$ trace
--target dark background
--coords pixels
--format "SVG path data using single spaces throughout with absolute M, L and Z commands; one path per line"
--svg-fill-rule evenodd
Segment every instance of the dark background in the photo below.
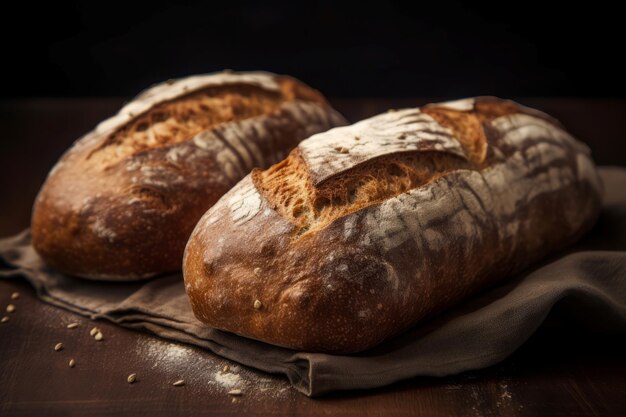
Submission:
M 3 97 L 64 96 L 131 96 L 151 84 L 165 79 L 225 69 L 246 70 L 260 69 L 294 75 L 332 97 L 453 97 L 488 94 L 511 97 L 530 96 L 625 97 L 623 15 L 611 6 L 595 2 L 574 6 L 573 1 L 557 8 L 549 1 L 498 2 L 463 2 L 451 1 L 427 2 L 367 1 L 352 3 L 303 1 L 247 2 L 225 0 L 220 2 L 180 1 L 131 2 L 125 1 L 46 2 L 40 5 L 24 1 L 11 4 L 11 12 L 5 10 L 3 22 L 4 76 Z

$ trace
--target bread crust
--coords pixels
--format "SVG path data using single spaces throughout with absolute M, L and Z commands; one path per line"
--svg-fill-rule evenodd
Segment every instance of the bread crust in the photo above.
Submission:
M 33 245 L 48 265 L 55 269 L 72 275 L 99 280 L 135 280 L 181 269 L 182 254 L 189 235 L 203 213 L 254 167 L 266 167 L 280 160 L 301 140 L 311 135 L 345 123 L 343 117 L 331 108 L 320 93 L 289 77 L 260 72 L 246 73 L 224 72 L 169 81 L 152 87 L 139 95 L 115 115 L 75 142 L 51 171 L 34 204 L 32 220 Z
M 382 157 L 387 165 L 404 155 L 450 154 L 462 157 L 467 165 L 433 173 L 428 182 L 417 183 L 400 192 L 393 188 L 389 197 L 365 203 L 358 199 L 346 203 L 345 209 L 322 226 L 302 231 L 302 224 L 284 208 L 286 203 L 265 187 L 264 178 L 276 167 L 247 176 L 202 217 L 187 243 L 183 268 L 186 288 L 195 316 L 210 326 L 285 347 L 309 351 L 348 353 L 366 350 L 543 258 L 575 241 L 593 225 L 599 213 L 602 187 L 587 147 L 572 137 L 558 122 L 547 115 L 512 102 L 491 97 L 480 97 L 379 115 L 350 126 L 333 129 L 304 140 L 290 156 L 303 160 L 310 199 L 325 186 L 323 182 L 355 175 L 379 175 L 364 165 Z

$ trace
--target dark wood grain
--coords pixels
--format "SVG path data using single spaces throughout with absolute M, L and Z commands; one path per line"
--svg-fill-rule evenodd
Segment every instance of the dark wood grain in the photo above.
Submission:
M 243 367 L 197 348 L 167 342 L 145 334 L 119 328 L 106 322 L 95 322 L 40 302 L 25 282 L 0 280 L 0 317 L 9 303 L 17 305 L 9 321 L 0 325 L 0 416 L 54 416 L 83 415 L 92 416 L 253 415 L 315 416 L 332 415 L 363 416 L 450 416 L 626 416 L 626 339 L 622 336 L 596 333 L 562 317 L 559 309 L 525 345 L 506 361 L 491 368 L 446 378 L 416 378 L 379 389 L 332 394 L 318 399 L 309 399 L 292 389 L 282 377 L 268 375 Z M 28 226 L 32 201 L 49 168 L 71 142 L 121 105 L 120 99 L 50 99 L 0 103 L 0 130 L 3 134 L 0 156 L 0 237 L 12 234 Z M 550 99 L 519 100 L 543 109 L 556 116 L 576 134 L 588 142 L 600 163 L 626 165 L 622 126 L 626 109 L 624 102 Z M 422 104 L 428 99 L 409 100 L 334 100 L 334 104 L 353 121 L 390 108 Z M 215 379 L 226 364 L 239 376 L 243 395 L 235 399 L 227 394 L 228 387 Z M 106 337 L 98 343 L 87 334 L 94 324 L 101 328 Z M 132 371 L 138 373 L 138 382 L 130 385 L 125 380 Z M 176 379 L 185 379 L 186 386 L 175 387 L 171 385 Z M 52 347 L 62 341 L 66 348 L 56 353 Z M 69 322 L 79 322 L 79 327 L 74 330 L 65 328 Z M 19 300 L 9 300 L 14 291 L 21 293 Z M 67 366 L 71 357 L 78 362 L 74 368 Z

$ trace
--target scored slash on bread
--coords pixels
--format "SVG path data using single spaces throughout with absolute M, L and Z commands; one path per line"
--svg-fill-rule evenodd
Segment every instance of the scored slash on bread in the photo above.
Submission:
M 587 147 L 572 137 L 557 121 L 544 113 L 489 96 L 385 113 L 346 127 L 336 128 L 304 140 L 286 159 L 264 171 L 255 170 L 240 182 L 201 218 L 187 245 L 183 266 L 186 288 L 195 315 L 206 324 L 244 336 L 295 349 L 340 353 L 355 352 L 370 348 L 559 249 L 574 242 L 592 226 L 599 213 L 601 185 Z M 257 299 L 263 308 L 254 308 Z
M 140 94 L 117 114 L 80 139 L 64 155 L 50 173 L 35 202 L 32 220 L 33 246 L 49 266 L 62 272 L 92 279 L 126 280 L 139 279 L 162 273 L 180 270 L 184 246 L 198 219 L 222 195 L 255 167 L 266 167 L 280 160 L 301 140 L 311 135 L 345 123 L 344 118 L 331 108 L 320 93 L 292 78 L 263 72 L 241 73 L 226 72 L 185 78 L 157 85 Z

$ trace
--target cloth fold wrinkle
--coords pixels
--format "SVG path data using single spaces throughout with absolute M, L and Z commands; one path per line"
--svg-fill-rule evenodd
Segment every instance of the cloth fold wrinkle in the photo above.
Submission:
M 626 186 L 626 168 L 601 168 L 600 173 L 605 185 L 605 204 L 598 224 L 581 242 L 468 301 L 368 351 L 350 355 L 335 355 L 294 351 L 207 327 L 194 317 L 187 300 L 181 273 L 154 278 L 143 282 L 122 283 L 96 282 L 68 276 L 49 270 L 33 250 L 28 229 L 15 236 L 0 240 L 0 278 L 26 280 L 34 287 L 39 298 L 46 302 L 93 319 L 105 319 L 127 328 L 146 331 L 163 338 L 208 349 L 216 354 L 262 371 L 284 374 L 295 388 L 311 397 L 338 390 L 373 388 L 416 376 L 444 376 L 491 366 L 505 359 L 530 337 L 555 307 L 563 305 L 570 318 L 607 331 L 626 332 Z

